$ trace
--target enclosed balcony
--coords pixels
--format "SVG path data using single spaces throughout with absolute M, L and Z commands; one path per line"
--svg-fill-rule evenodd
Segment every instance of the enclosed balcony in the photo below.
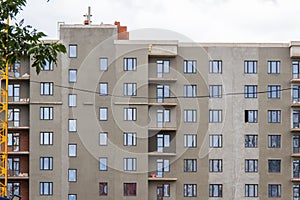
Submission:
M 29 126 L 29 118 L 23 116 L 29 116 L 29 110 L 28 106 L 24 105 L 17 105 L 19 106 L 9 107 L 8 112 L 8 128 L 11 129 L 27 129 Z
M 158 106 L 176 106 L 177 104 L 177 99 L 173 93 L 172 94 L 171 86 L 168 84 L 159 84 L 155 85 L 150 85 L 149 88 L 149 105 Z
M 171 172 L 170 168 L 171 160 L 167 158 L 150 158 L 149 161 L 150 165 L 149 166 L 150 171 L 148 174 L 149 176 L 148 180 L 151 181 L 176 181 L 177 179 L 175 175 Z
M 149 126 L 149 131 L 157 131 L 155 132 L 164 131 L 176 131 L 176 110 L 173 108 L 161 108 L 157 109 L 157 107 L 150 107 L 149 110 L 149 115 L 150 119 Z
M 171 66 L 175 66 L 176 64 L 174 59 L 166 57 L 167 58 L 150 58 L 149 61 L 149 82 L 150 84 L 169 83 L 175 82 L 177 81 L 176 72 Z
M 300 167 L 299 169 L 300 164 L 300 160 L 294 160 L 293 163 L 293 172 L 292 181 L 296 181 L 299 182 L 300 180 Z
M 149 144 L 148 146 L 149 150 L 149 155 L 152 156 L 175 156 L 176 154 L 176 139 L 175 134 L 173 134 L 166 132 L 159 132 L 159 133 L 152 136 L 150 134 L 149 139 Z
M 300 110 L 293 110 L 292 113 L 292 127 L 291 131 L 300 131 Z
M 30 64 L 30 60 L 29 58 L 27 59 L 23 59 L 19 62 L 14 63 L 16 64 L 11 65 L 8 67 L 9 75 L 9 79 L 12 80 L 29 80 L 30 76 L 29 77 L 30 71 L 30 67 L 29 69 Z
M 300 157 L 300 135 L 294 135 L 293 138 L 293 152 L 292 156 L 295 157 Z

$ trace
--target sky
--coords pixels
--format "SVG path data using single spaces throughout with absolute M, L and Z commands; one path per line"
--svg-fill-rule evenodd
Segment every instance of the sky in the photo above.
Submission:
M 298 40 L 300 41 L 300 0 L 49 0 L 27 0 L 27 5 L 18 18 L 25 18 L 25 23 L 29 24 L 48 35 L 50 39 L 58 38 L 57 33 L 57 22 L 64 22 L 67 24 L 82 24 L 84 19 L 83 15 L 87 13 L 88 6 L 91 6 L 92 14 L 92 24 L 99 24 L 102 22 L 106 24 L 112 24 L 116 21 L 120 21 L 122 25 L 126 25 L 130 33 L 130 39 L 177 39 L 185 41 L 206 42 L 288 42 Z

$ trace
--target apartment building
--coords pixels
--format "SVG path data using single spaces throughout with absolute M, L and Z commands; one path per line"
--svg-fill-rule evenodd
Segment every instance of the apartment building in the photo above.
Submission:
M 68 49 L 68 54 L 60 55 L 58 67 L 48 63 L 38 76 L 30 65 L 30 59 L 17 63 L 10 68 L 9 99 L 9 192 L 20 195 L 25 199 L 66 199 L 70 200 L 93 199 L 133 199 L 137 200 L 190 199 L 240 199 L 300 199 L 300 141 L 300 106 L 299 102 L 300 90 L 300 42 L 280 43 L 185 43 L 177 41 L 142 41 L 130 40 L 126 28 L 117 23 L 113 25 L 92 25 L 88 23 L 84 25 L 60 25 L 60 40 Z

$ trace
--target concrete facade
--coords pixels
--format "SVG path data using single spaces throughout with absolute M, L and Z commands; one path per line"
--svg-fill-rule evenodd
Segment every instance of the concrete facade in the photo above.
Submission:
M 226 43 L 183 43 L 176 41 L 148 41 L 118 40 L 119 31 L 117 25 L 69 25 L 61 24 L 60 29 L 60 40 L 68 49 L 68 54 L 60 55 L 58 66 L 54 66 L 52 70 L 44 70 L 37 76 L 30 63 L 21 63 L 22 74 L 31 74 L 28 78 L 11 78 L 11 83 L 20 83 L 20 97 L 31 100 L 24 102 L 13 102 L 9 107 L 21 109 L 20 125 L 9 129 L 21 132 L 21 150 L 12 156 L 20 156 L 22 170 L 30 175 L 23 177 L 10 177 L 10 181 L 19 182 L 22 199 L 112 199 L 160 200 L 167 199 L 205 199 L 209 200 L 222 199 L 299 199 L 299 148 L 297 137 L 299 133 L 298 118 L 297 114 L 300 90 L 292 89 L 299 84 L 300 67 L 295 67 L 300 60 L 298 42 L 286 43 L 232 44 Z M 51 95 L 41 94 L 41 83 L 53 83 Z M 41 144 L 41 134 L 51 132 L 53 137 L 51 144 Z M 42 169 L 41 158 L 52 158 L 51 169 Z M 76 73 L 76 81 L 70 80 L 70 70 Z M 76 100 L 70 105 L 69 95 L 75 95 Z M 107 61 L 107 69 L 103 70 L 101 65 Z M 71 147 L 76 146 L 76 152 L 71 152 Z M 130 91 L 136 89 L 135 93 L 129 96 Z M 133 143 L 129 135 L 135 135 Z M 74 48 L 77 55 L 71 55 Z M 255 63 L 255 72 L 251 66 Z M 276 90 L 269 88 L 278 86 Z M 247 62 L 249 68 L 245 69 Z M 76 127 L 70 122 L 75 122 Z

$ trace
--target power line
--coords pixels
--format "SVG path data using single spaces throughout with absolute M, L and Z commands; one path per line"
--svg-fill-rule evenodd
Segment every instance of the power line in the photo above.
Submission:
M 271 92 L 280 92 L 289 91 L 293 89 L 294 88 L 288 87 L 290 88 L 286 88 L 269 91 L 268 90 L 260 91 L 256 92 L 256 93 L 253 92 L 251 93 L 240 92 L 226 93 L 222 95 L 226 96 L 232 96 L 247 95 L 253 95 L 258 94 L 256 95 L 265 94 Z M 56 87 L 78 91 L 88 93 L 100 95 L 99 92 L 91 90 L 79 88 L 71 86 L 67 86 L 56 84 L 52 84 Z M 108 94 L 102 96 L 106 96 L 120 98 L 124 98 L 128 99 L 129 98 L 142 99 L 146 99 L 148 100 L 153 99 L 157 99 L 157 97 L 153 97 L 137 96 L 124 96 L 112 94 L 106 93 Z M 183 99 L 191 98 L 195 99 L 196 98 L 200 99 L 203 98 L 211 98 L 211 96 L 209 95 L 200 95 L 191 97 L 182 96 L 178 96 L 162 97 L 163 98 L 167 98 L 172 99 L 172 98 L 176 99 L 185 98 Z M 41 83 L 40 81 L 29 80 L 30 82 L 39 84 Z

